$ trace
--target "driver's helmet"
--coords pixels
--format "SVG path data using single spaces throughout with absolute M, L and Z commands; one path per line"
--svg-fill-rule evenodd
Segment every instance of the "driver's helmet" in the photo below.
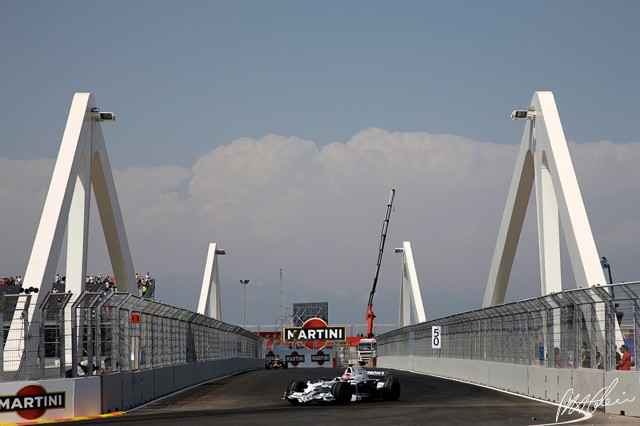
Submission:
M 345 372 L 340 378 L 340 381 L 346 382 L 350 380 L 352 376 L 350 373 Z

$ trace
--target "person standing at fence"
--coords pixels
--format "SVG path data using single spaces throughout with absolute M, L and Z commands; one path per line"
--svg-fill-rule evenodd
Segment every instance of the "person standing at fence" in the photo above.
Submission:
M 602 356 L 597 346 L 596 347 L 596 368 L 599 369 L 604 369 Z
M 616 365 L 616 369 L 625 371 L 629 371 L 631 368 L 631 357 L 630 353 L 629 348 L 626 344 L 621 346 L 621 350 L 623 353 L 621 359 Z
M 581 360 L 581 366 L 584 368 L 591 368 L 591 353 L 586 341 L 582 341 Z

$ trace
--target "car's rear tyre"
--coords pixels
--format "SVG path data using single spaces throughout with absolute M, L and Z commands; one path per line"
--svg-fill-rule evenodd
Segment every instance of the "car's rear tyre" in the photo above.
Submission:
M 388 401 L 394 401 L 398 400 L 401 393 L 401 388 L 398 380 L 394 378 L 389 378 L 385 381 L 382 393 L 383 400 Z
M 339 404 L 348 404 L 351 400 L 353 393 L 353 386 L 346 382 L 338 382 L 333 385 L 331 391 L 335 401 Z
M 302 392 L 306 388 L 306 384 L 304 382 L 300 381 L 291 381 L 287 387 L 286 393 L 287 397 L 286 399 L 293 405 L 297 405 L 301 403 L 300 402 L 299 400 L 294 398 L 289 398 L 289 395 L 293 392 Z

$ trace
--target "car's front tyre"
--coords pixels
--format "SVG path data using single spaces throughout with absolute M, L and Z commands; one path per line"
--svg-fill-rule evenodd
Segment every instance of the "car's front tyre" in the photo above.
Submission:
M 295 398 L 291 398 L 289 397 L 291 393 L 296 392 L 302 392 L 306 388 L 306 384 L 304 382 L 300 381 L 291 381 L 287 387 L 286 394 L 286 399 L 293 405 L 298 405 L 301 403 L 299 399 Z
M 332 394 L 337 404 L 348 404 L 351 400 L 353 393 L 353 387 L 350 383 L 344 382 L 338 382 L 333 385 L 331 390 L 331 394 Z

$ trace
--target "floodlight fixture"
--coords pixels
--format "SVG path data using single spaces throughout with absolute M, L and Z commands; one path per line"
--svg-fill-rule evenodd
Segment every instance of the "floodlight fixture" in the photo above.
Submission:
M 111 112 L 101 112 L 99 108 L 95 107 L 91 109 L 91 115 L 94 120 L 99 122 L 103 122 L 105 121 L 109 122 L 113 122 L 117 119 L 115 113 Z
M 535 109 L 532 105 L 525 110 L 516 110 L 511 113 L 511 119 L 514 120 L 531 120 L 535 118 Z

